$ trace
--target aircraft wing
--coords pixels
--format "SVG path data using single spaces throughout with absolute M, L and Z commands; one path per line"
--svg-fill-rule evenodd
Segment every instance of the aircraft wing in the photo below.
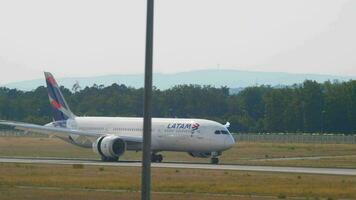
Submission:
M 0 120 L 0 125 L 12 126 L 16 129 L 20 130 L 33 132 L 62 137 L 67 137 L 72 134 L 75 135 L 85 136 L 90 137 L 98 137 L 106 134 L 87 131 L 76 130 L 65 128 L 54 127 L 48 126 L 43 126 L 39 125 L 20 122 L 19 122 Z M 125 141 L 132 143 L 142 143 L 143 140 L 142 137 L 132 136 L 118 136 L 121 138 Z
M 69 129 L 67 128 L 62 128 L 47 126 L 32 124 L 20 122 L 8 121 L 0 120 L 0 125 L 12 126 L 16 129 L 20 130 L 33 132 L 51 135 L 60 136 L 67 136 L 71 134 L 77 135 L 94 137 L 96 136 L 100 136 L 100 134 L 93 133 L 91 132 L 87 132 Z

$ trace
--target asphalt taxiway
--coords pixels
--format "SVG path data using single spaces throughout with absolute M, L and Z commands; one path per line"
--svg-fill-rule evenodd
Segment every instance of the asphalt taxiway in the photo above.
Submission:
M 323 168 L 301 167 L 287 167 L 265 166 L 256 166 L 224 164 L 214 165 L 210 164 L 196 163 L 170 162 L 166 162 L 162 163 L 152 163 L 152 167 L 157 168 L 170 168 L 193 169 L 222 170 L 250 171 L 269 172 L 296 173 L 316 174 L 335 175 L 343 175 L 356 176 L 356 169 L 330 168 Z M 98 160 L 73 159 L 59 158 L 43 158 L 5 157 L 0 157 L 0 163 L 12 163 L 35 164 L 42 164 L 65 165 L 70 165 L 77 164 L 97 166 L 106 166 L 129 167 L 141 167 L 141 162 L 137 161 L 131 161 L 109 162 L 102 162 Z

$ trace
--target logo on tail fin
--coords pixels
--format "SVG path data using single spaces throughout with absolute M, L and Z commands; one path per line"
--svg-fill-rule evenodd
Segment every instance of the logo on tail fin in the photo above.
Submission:
M 55 121 L 57 121 L 66 120 L 70 118 L 74 118 L 75 116 L 70 110 L 70 109 L 65 100 L 62 94 L 56 81 L 51 73 L 47 72 L 43 73 L 45 74 L 46 81 L 48 93 L 50 104 L 52 105 L 53 109 L 53 116 Z

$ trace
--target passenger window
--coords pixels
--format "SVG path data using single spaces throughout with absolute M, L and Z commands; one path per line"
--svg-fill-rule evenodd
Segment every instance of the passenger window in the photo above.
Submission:
M 224 134 L 228 134 L 228 132 L 223 130 L 221 130 L 221 133 Z
M 214 134 L 220 134 L 220 131 L 218 130 L 214 132 L 216 133 Z

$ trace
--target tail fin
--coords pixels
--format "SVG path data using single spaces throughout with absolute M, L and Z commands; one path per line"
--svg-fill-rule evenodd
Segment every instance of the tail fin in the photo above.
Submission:
M 59 121 L 66 120 L 70 118 L 74 118 L 75 116 L 71 111 L 62 94 L 59 88 L 57 83 L 52 74 L 48 72 L 44 72 L 46 81 L 49 99 L 51 106 L 52 104 L 53 112 L 53 117 L 55 121 Z

